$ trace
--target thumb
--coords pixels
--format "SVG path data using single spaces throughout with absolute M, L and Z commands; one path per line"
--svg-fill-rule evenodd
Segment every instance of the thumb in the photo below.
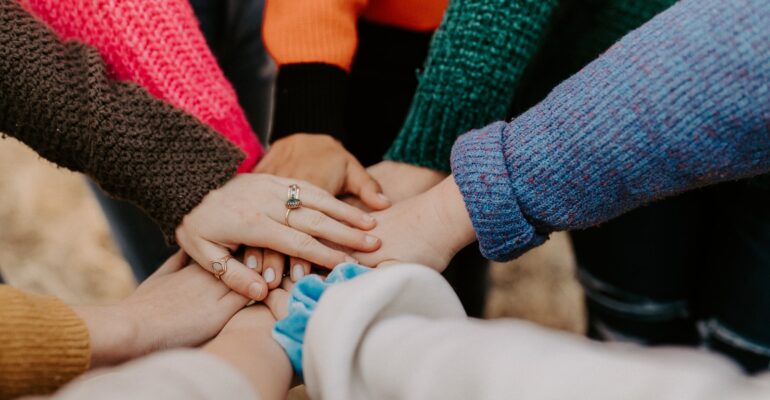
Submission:
M 348 171 L 345 191 L 358 197 L 365 205 L 373 210 L 381 210 L 387 208 L 391 205 L 391 201 L 383 194 L 379 184 L 366 170 L 357 160 L 352 160 L 348 167 Z

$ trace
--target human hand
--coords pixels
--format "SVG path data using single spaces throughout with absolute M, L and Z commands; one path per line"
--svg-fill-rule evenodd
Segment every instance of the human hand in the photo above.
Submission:
M 444 270 L 454 255 L 461 249 L 475 240 L 475 234 L 461 194 L 452 177 L 448 177 L 442 182 L 426 192 L 398 203 L 387 210 L 373 214 L 378 221 L 377 227 L 370 232 L 382 240 L 382 246 L 376 251 L 369 253 L 356 252 L 352 254 L 362 265 L 377 266 L 383 263 L 396 261 L 420 263 L 440 271 Z
M 272 329 L 276 320 L 266 306 L 261 304 L 255 304 L 240 311 L 228 322 L 217 337 L 203 347 L 203 350 L 224 360 L 239 370 L 250 382 L 261 399 L 285 399 L 290 385 L 293 373 L 289 360 L 281 346 L 272 337 Z
M 399 202 L 424 192 L 436 185 L 446 178 L 447 174 L 443 172 L 411 164 L 387 160 L 385 160 L 367 168 L 368 173 L 379 183 L 385 195 L 394 202 Z
M 158 350 L 177 347 L 198 345 L 216 335 L 233 315 L 248 303 L 248 299 L 232 291 L 220 282 L 211 274 L 196 266 L 185 267 L 187 257 L 180 251 L 168 260 L 127 298 L 114 305 L 75 307 L 75 311 L 88 325 L 92 352 L 92 367 L 116 364 Z
M 307 260 L 324 267 L 331 268 L 342 262 L 352 260 L 347 254 L 323 244 L 315 238 L 321 239 L 364 252 L 378 249 L 380 240 L 360 230 L 372 229 L 377 222 L 366 213 L 335 198 L 330 194 L 308 183 L 264 174 L 241 174 L 232 179 L 224 186 L 209 193 L 198 206 L 187 215 L 176 231 L 177 241 L 184 251 L 210 272 L 215 273 L 212 261 L 221 260 L 242 245 L 269 249 Z M 221 277 L 222 281 L 233 290 L 254 300 L 262 300 L 267 294 L 267 286 L 259 271 L 250 269 L 235 259 L 228 259 Z M 286 226 L 287 192 L 291 183 L 300 186 L 302 207 L 292 210 Z
M 354 156 L 347 151 L 341 143 L 329 135 L 297 133 L 279 140 L 272 144 L 268 152 L 254 169 L 255 173 L 266 173 L 278 176 L 302 180 L 309 182 L 334 195 L 349 194 L 358 197 L 369 209 L 380 210 L 389 207 L 391 203 L 388 198 L 384 196 L 377 181 L 371 177 Z
M 390 202 L 381 192 L 380 187 L 353 155 L 348 152 L 341 143 L 329 135 L 297 133 L 274 142 L 268 152 L 255 168 L 254 172 L 271 174 L 279 176 L 307 181 L 334 195 L 349 194 L 371 210 L 380 210 L 390 206 Z M 278 252 L 267 249 L 247 248 L 245 254 L 247 265 L 260 272 L 270 289 L 278 287 L 281 283 L 286 257 Z M 289 257 L 289 275 L 294 282 L 311 272 L 311 261 L 300 257 Z

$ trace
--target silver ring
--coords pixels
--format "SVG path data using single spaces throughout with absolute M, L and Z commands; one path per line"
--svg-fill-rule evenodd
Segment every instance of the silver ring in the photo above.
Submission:
M 296 209 L 301 207 L 302 203 L 300 199 L 300 189 L 298 185 L 294 184 L 289 186 L 288 193 L 288 199 L 286 203 L 286 209 Z M 288 219 L 288 212 L 287 214 L 286 214 Z

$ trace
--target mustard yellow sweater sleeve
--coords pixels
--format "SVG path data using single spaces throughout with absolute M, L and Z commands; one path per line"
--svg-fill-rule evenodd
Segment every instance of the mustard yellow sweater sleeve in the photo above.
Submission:
M 71 308 L 55 298 L 28 294 L 5 285 L 0 285 L 0 399 L 8 399 L 26 395 L 51 393 L 88 369 L 90 360 L 89 334 L 85 323 Z

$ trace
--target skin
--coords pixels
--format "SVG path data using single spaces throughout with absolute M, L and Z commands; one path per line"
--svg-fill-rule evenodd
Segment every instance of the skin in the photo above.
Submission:
M 239 370 L 248 380 L 261 399 L 270 400 L 286 399 L 291 382 L 293 371 L 287 356 L 280 346 L 271 336 L 271 331 L 276 321 L 275 315 L 265 305 L 257 304 L 246 308 L 239 312 L 230 320 L 217 337 L 203 347 L 202 350 L 222 359 Z
M 369 174 L 377 180 L 385 193 L 395 204 L 425 192 L 441 182 L 447 177 L 447 174 L 439 171 L 406 163 L 385 160 L 368 168 Z
M 461 193 L 451 175 L 439 184 L 424 193 L 401 202 L 386 210 L 373 214 L 378 221 L 377 227 L 370 232 L 383 240 L 383 245 L 376 251 L 369 253 L 356 252 L 352 255 L 362 264 L 375 266 L 395 261 L 421 263 L 442 272 L 456 253 L 475 240 L 475 233 Z
M 367 168 L 367 172 L 379 185 L 385 196 L 393 202 L 397 203 L 423 193 L 441 182 L 447 175 L 446 173 L 410 164 L 386 160 Z M 270 290 L 280 287 L 286 258 L 283 254 L 267 249 L 250 248 L 246 250 L 245 259 L 253 265 L 255 271 L 261 272 Z M 289 278 L 295 282 L 310 272 L 311 263 L 301 259 L 289 257 Z M 348 172 L 346 165 L 344 169 L 339 166 L 335 169 L 324 169 L 324 180 L 339 182 L 345 180 L 345 176 Z M 356 196 L 345 196 L 346 202 L 368 212 L 374 209 L 363 202 L 361 198 Z M 314 181 L 315 176 L 306 175 L 301 171 L 297 171 L 298 176 L 286 175 L 323 185 L 323 182 Z M 338 143 L 335 151 L 348 152 Z M 312 168 L 313 173 L 319 168 Z M 328 165 L 323 161 L 320 165 Z M 320 135 L 306 135 L 315 137 Z
M 364 232 L 376 226 L 376 221 L 368 214 L 335 198 L 327 192 L 307 182 L 261 174 L 242 174 L 235 177 L 222 187 L 209 193 L 198 206 L 187 215 L 176 231 L 176 239 L 181 248 L 204 268 L 213 273 L 212 262 L 229 255 L 242 245 L 258 248 L 266 248 L 311 262 L 322 267 L 331 268 L 342 262 L 354 260 L 345 253 L 321 242 L 320 240 L 364 252 L 376 250 L 380 245 L 379 239 Z M 254 268 L 249 268 L 237 259 L 227 261 L 227 269 L 220 279 L 232 290 L 254 300 L 263 300 L 269 290 L 259 268 L 265 264 L 261 258 Z M 300 185 L 303 206 L 291 212 L 289 227 L 284 222 L 288 187 L 292 184 Z M 249 262 L 248 253 L 245 261 Z
M 113 305 L 81 307 L 76 307 L 75 312 L 84 320 L 89 331 L 91 347 L 92 367 L 113 365 L 159 350 L 177 347 L 189 347 L 198 345 L 215 336 L 230 319 L 234 315 L 248 303 L 249 299 L 232 291 L 206 271 L 194 265 L 187 266 L 186 257 L 181 251 L 169 259 L 133 293 L 124 300 Z
M 381 210 L 390 206 L 391 202 L 383 193 L 379 185 L 353 155 L 348 152 L 341 143 L 329 135 L 319 134 L 296 133 L 274 142 L 265 156 L 255 168 L 254 172 L 302 180 L 309 182 L 334 195 L 351 195 L 373 210 Z M 254 267 L 254 271 L 261 273 L 269 288 L 273 289 L 280 285 L 285 263 L 285 256 L 274 249 L 261 249 L 254 246 L 246 249 L 245 257 Z M 294 282 L 309 273 L 315 261 L 307 258 L 299 257 L 289 254 L 289 276 Z M 293 215 L 289 223 L 293 223 Z

